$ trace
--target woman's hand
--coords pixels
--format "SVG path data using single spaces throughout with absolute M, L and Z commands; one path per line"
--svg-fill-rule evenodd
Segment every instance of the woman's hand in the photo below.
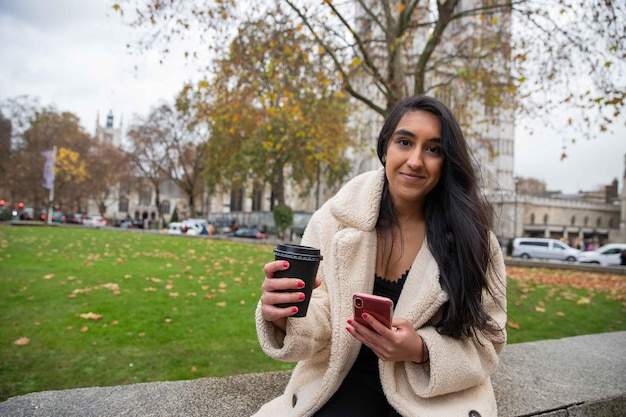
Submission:
M 421 338 L 406 319 L 398 318 L 393 318 L 392 329 L 386 327 L 370 315 L 364 313 L 363 318 L 371 325 L 374 330 L 372 330 L 351 319 L 348 320 L 347 331 L 355 338 L 370 348 L 381 360 L 388 361 L 407 361 L 420 362 L 428 358 L 428 349 L 425 343 L 422 342 Z
M 265 279 L 261 287 L 262 292 L 261 297 L 261 314 L 264 320 L 273 322 L 284 331 L 286 327 L 286 318 L 298 312 L 297 306 L 292 306 L 284 308 L 278 307 L 274 305 L 283 303 L 292 304 L 296 304 L 304 300 L 305 294 L 297 290 L 304 288 L 305 284 L 303 280 L 296 278 L 273 278 L 275 272 L 288 269 L 290 264 L 286 261 L 273 261 L 264 265 Z M 276 292 L 280 290 L 296 290 L 295 292 Z M 314 289 L 319 286 L 320 282 L 316 279 Z

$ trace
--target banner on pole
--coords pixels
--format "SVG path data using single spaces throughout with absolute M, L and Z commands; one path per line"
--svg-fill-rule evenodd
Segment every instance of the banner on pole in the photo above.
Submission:
M 50 149 L 42 152 L 42 154 L 45 158 L 44 172 L 43 176 L 44 178 L 44 182 L 43 186 L 47 189 L 52 189 L 54 182 L 54 168 L 56 155 L 54 149 Z

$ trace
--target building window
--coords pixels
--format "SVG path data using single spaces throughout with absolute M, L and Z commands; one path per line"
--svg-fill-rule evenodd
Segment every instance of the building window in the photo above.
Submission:
M 588 226 L 588 220 L 589 220 L 588 216 L 585 216 L 584 219 L 584 226 Z
M 574 226 L 575 225 L 576 217 L 577 216 L 572 216 L 571 219 L 571 226 Z
M 235 188 L 231 190 L 230 207 L 231 211 L 242 211 L 243 207 L 244 191 L 243 187 L 238 187 L 240 188 Z
M 147 188 L 143 188 L 139 194 L 139 199 L 138 204 L 141 206 L 150 206 L 151 204 L 151 190 Z
M 535 223 L 535 214 L 533 213 L 531 213 L 530 217 L 530 221 L 531 225 L 534 225 Z
M 259 187 L 255 187 L 253 190 L 252 211 L 261 211 L 262 209 L 263 190 Z
M 120 198 L 118 206 L 118 211 L 121 212 L 128 212 L 129 208 L 129 202 L 127 198 Z
M 613 218 L 610 218 L 609 221 L 609 228 L 613 228 L 614 226 Z
M 165 215 L 166 214 L 170 214 L 170 202 L 167 200 L 161 202 L 161 213 Z
M 596 222 L 596 226 L 599 227 L 601 227 L 602 223 L 602 221 L 601 217 L 598 217 Z
M 549 218 L 548 214 L 545 214 L 543 219 L 544 225 L 547 225 L 549 220 Z

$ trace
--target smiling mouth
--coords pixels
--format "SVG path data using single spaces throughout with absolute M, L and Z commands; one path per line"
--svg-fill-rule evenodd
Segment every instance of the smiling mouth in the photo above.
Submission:
M 407 173 L 400 173 L 403 177 L 407 177 L 410 179 L 425 179 L 426 177 L 422 175 Z

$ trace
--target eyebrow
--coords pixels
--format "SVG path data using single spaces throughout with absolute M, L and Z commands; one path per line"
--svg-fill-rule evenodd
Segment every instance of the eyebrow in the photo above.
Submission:
M 392 137 L 399 136 L 408 136 L 412 138 L 417 138 L 417 137 L 413 132 L 403 129 L 401 129 L 393 133 Z M 431 138 L 427 139 L 427 142 L 435 142 L 441 144 L 442 142 L 441 138 L 437 137 L 433 137 L 435 138 Z

